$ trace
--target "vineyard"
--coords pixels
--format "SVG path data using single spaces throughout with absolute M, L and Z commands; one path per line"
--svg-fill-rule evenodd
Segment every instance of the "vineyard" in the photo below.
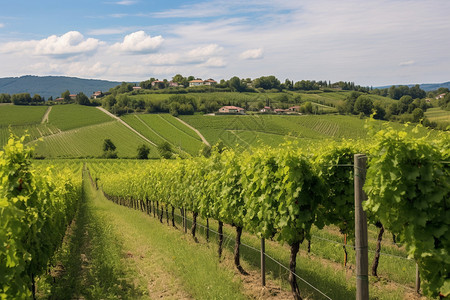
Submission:
M 294 275 L 300 244 L 312 240 L 311 232 L 313 227 L 320 228 L 333 225 L 343 234 L 351 239 L 354 233 L 353 188 L 353 171 L 352 164 L 353 154 L 360 152 L 368 153 L 370 158 L 365 188 L 369 198 L 364 205 L 370 220 L 380 231 L 375 252 L 379 255 L 383 230 L 388 230 L 395 235 L 396 241 L 405 247 L 406 254 L 415 260 L 419 267 L 425 293 L 432 296 L 449 294 L 448 258 L 449 240 L 448 222 L 449 176 L 449 140 L 447 135 L 432 143 L 419 139 L 411 139 L 406 132 L 384 130 L 377 133 L 377 143 L 368 149 L 353 143 L 334 145 L 319 151 L 302 151 L 288 145 L 282 148 L 264 148 L 255 150 L 251 153 L 237 153 L 231 150 L 216 152 L 208 159 L 200 158 L 148 164 L 115 165 L 115 175 L 111 176 L 111 168 L 100 165 L 90 165 L 91 173 L 97 184 L 113 202 L 157 215 L 162 224 L 165 213 L 169 224 L 169 215 L 175 227 L 175 210 L 179 208 L 186 223 L 186 212 L 192 213 L 191 235 L 196 239 L 197 218 L 216 220 L 218 225 L 218 252 L 220 257 L 223 250 L 223 223 L 235 227 L 236 240 L 234 251 L 234 264 L 242 274 L 246 273 L 240 262 L 240 241 L 243 230 L 262 238 L 275 240 L 288 245 L 290 250 L 289 279 L 294 298 L 300 299 L 300 291 Z M 377 276 L 377 262 L 372 268 L 372 275 Z
M 121 118 L 146 137 L 157 144 L 161 144 L 163 142 L 169 142 L 179 154 L 186 156 L 186 152 L 190 155 L 196 156 L 199 152 L 202 146 L 202 142 L 196 133 L 178 121 L 172 116 L 168 114 L 147 114 L 143 115 L 128 115 Z
M 43 166 L 34 168 L 30 162 L 32 149 L 23 147 L 24 139 L 18 140 L 11 138 L 0 153 L 0 178 L 2 182 L 0 189 L 0 242 L 2 246 L 0 250 L 0 299 L 27 299 L 34 295 L 36 278 L 45 273 L 54 254 L 61 244 L 66 229 L 76 212 L 81 193 L 81 173 L 67 168 L 50 168 Z
M 261 276 L 269 294 L 285 298 L 289 289 L 293 299 L 349 299 L 355 296 L 356 264 L 355 226 L 354 181 L 363 174 L 354 162 L 354 153 L 366 153 L 368 158 L 364 189 L 369 199 L 363 203 L 369 224 L 370 297 L 374 299 L 400 299 L 414 297 L 416 263 L 421 279 L 420 290 L 429 297 L 450 295 L 449 257 L 450 239 L 448 202 L 450 197 L 450 136 L 444 132 L 434 138 L 420 135 L 419 128 L 400 131 L 387 127 L 380 130 L 374 125 L 371 144 L 352 141 L 331 142 L 320 146 L 300 147 L 294 142 L 288 142 L 280 147 L 260 147 L 245 151 L 214 147 L 211 156 L 146 162 L 131 160 L 88 160 L 84 172 L 80 161 L 54 160 L 51 168 L 46 161 L 30 162 L 31 149 L 23 147 L 24 137 L 19 141 L 11 139 L 0 154 L 0 175 L 2 179 L 0 215 L 0 239 L 5 246 L 0 252 L 1 259 L 0 292 L 3 298 L 64 297 L 69 293 L 75 297 L 108 298 L 118 294 L 123 298 L 144 298 L 153 291 L 141 288 L 146 285 L 143 274 L 156 273 L 173 283 L 168 295 L 162 286 L 152 285 L 154 290 L 168 297 L 183 298 L 235 298 L 256 297 L 244 285 Z M 240 283 L 236 283 L 224 265 L 226 261 L 233 265 Z M 87 277 L 94 289 L 82 289 Z M 323 132 L 333 132 L 332 126 L 321 126 Z M 72 243 L 65 242 L 69 231 L 73 232 Z M 113 232 L 122 232 L 120 242 L 111 242 L 117 239 Z M 161 264 L 156 257 L 165 257 L 169 258 Z M 186 240 L 187 230 L 192 237 L 191 243 Z M 69 226 L 77 213 L 77 224 Z M 83 271 L 83 264 L 89 264 L 89 271 Z M 153 253 L 143 249 L 152 245 Z M 184 133 L 194 139 L 194 134 L 188 131 Z M 125 245 L 134 249 L 123 252 Z M 129 262 L 139 252 L 135 262 Z M 259 266 L 265 271 L 258 275 Z M 153 268 L 139 262 L 152 264 Z

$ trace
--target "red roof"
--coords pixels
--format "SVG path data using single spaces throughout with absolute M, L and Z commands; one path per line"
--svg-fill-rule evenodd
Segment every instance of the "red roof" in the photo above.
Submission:
M 235 106 L 224 106 L 220 109 L 234 109 L 239 110 L 243 110 L 245 109 Z
M 202 80 L 193 80 L 189 81 L 189 83 L 193 82 L 197 82 L 201 83 L 204 81 Z

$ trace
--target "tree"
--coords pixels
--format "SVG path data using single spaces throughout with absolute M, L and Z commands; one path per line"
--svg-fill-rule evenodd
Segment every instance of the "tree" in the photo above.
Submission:
M 1 94 L 0 95 L 0 103 L 10 103 L 11 101 L 11 96 L 8 94 L 3 93 Z
M 117 158 L 116 146 L 114 144 L 110 139 L 105 139 L 103 145 L 103 150 L 104 152 L 103 157 L 108 158 Z
M 158 145 L 157 149 L 161 157 L 165 159 L 169 159 L 172 157 L 173 153 L 172 147 L 171 147 L 170 143 L 169 143 L 165 141 L 159 145 Z
M 358 114 L 358 113 L 362 113 L 367 116 L 371 114 L 372 112 L 373 107 L 373 103 L 371 99 L 368 96 L 364 95 L 360 95 L 355 102 L 354 107 L 354 112 Z
M 412 113 L 414 122 L 418 122 L 422 119 L 424 118 L 424 113 L 422 109 L 420 108 L 415 108 Z
M 140 159 L 148 159 L 148 156 L 150 152 L 150 148 L 145 144 L 141 144 L 137 149 L 138 153 L 137 158 Z
M 61 94 L 61 98 L 64 98 L 64 101 L 68 101 L 72 100 L 70 98 L 70 94 L 69 90 L 67 90 Z
M 89 100 L 89 99 L 84 93 L 80 92 L 76 97 L 75 102 L 80 105 L 89 105 L 92 103 Z
M 246 87 L 245 85 L 241 83 L 241 81 L 238 77 L 234 76 L 229 80 L 228 84 L 231 90 L 237 92 L 241 92 L 245 91 Z

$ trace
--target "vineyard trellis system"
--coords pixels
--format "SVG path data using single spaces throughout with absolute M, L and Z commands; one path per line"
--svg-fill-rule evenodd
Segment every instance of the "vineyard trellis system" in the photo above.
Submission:
M 301 299 L 295 275 L 296 259 L 300 244 L 311 239 L 310 229 L 313 224 L 319 228 L 331 224 L 336 225 L 342 233 L 351 238 L 359 227 L 355 227 L 354 186 L 359 178 L 358 168 L 353 161 L 354 153 L 365 152 L 369 154 L 369 164 L 364 190 L 368 196 L 366 201 L 361 184 L 358 198 L 364 199 L 362 205 L 367 213 L 368 220 L 380 229 L 376 252 L 377 261 L 381 250 L 381 239 L 385 228 L 394 234 L 405 246 L 409 256 L 417 262 L 423 278 L 423 291 L 429 295 L 448 295 L 449 273 L 447 264 L 449 236 L 448 200 L 449 196 L 449 166 L 443 163 L 449 160 L 449 137 L 445 136 L 435 141 L 411 138 L 407 133 L 384 130 L 376 134 L 376 142 L 369 146 L 362 146 L 354 142 L 332 144 L 307 154 L 290 145 L 278 149 L 265 148 L 255 149 L 250 153 L 237 153 L 231 150 L 215 151 L 210 158 L 154 162 L 150 164 L 137 164 L 131 167 L 122 165 L 113 175 L 109 169 L 107 177 L 97 166 L 93 172 L 105 193 L 115 198 L 117 202 L 143 210 L 151 204 L 155 214 L 155 202 L 161 223 L 164 211 L 168 218 L 170 208 L 180 208 L 183 215 L 188 211 L 192 212 L 193 225 L 190 232 L 195 237 L 197 215 L 219 221 L 219 234 L 224 223 L 232 225 L 236 231 L 234 262 L 240 273 L 246 273 L 240 265 L 239 254 L 240 237 L 244 228 L 261 238 L 272 238 L 288 244 L 291 251 L 289 280 L 294 298 Z M 367 283 L 368 273 L 357 274 L 357 280 Z M 367 248 L 367 241 L 361 245 L 355 243 L 356 251 Z M 221 252 L 223 238 L 219 238 L 219 256 Z M 430 244 L 429 238 L 436 242 Z

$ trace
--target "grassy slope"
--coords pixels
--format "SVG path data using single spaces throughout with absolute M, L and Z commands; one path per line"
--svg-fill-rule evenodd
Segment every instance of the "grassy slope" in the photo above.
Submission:
M 172 144 L 175 149 L 181 149 L 192 155 L 197 155 L 202 146 L 202 143 L 198 136 L 196 138 L 192 130 L 181 124 L 175 126 L 175 122 L 180 123 L 168 114 L 146 114 L 144 115 L 129 115 L 122 118 L 124 120 L 145 136 L 157 143 L 161 143 L 162 141 L 166 141 Z M 186 127 L 185 129 L 181 129 L 182 127 Z
M 355 116 L 333 115 L 314 115 L 292 116 L 262 115 L 234 116 L 227 116 L 223 115 L 217 116 L 196 115 L 192 116 L 180 116 L 180 118 L 199 130 L 211 144 L 216 143 L 219 139 L 223 140 L 226 145 L 234 147 L 238 144 L 246 147 L 250 145 L 253 146 L 264 144 L 273 146 L 278 145 L 286 140 L 286 136 L 290 139 L 298 139 L 301 144 L 323 141 L 327 139 L 338 140 L 345 138 L 350 139 L 364 139 L 368 138 L 368 131 L 365 127 L 366 121 Z M 381 129 L 385 122 L 379 121 L 374 121 L 373 126 L 377 129 Z M 393 128 L 402 128 L 403 125 L 396 123 L 392 123 Z M 428 132 L 426 129 L 420 129 L 421 134 Z
M 26 141 L 34 140 L 43 136 L 58 132 L 58 130 L 55 126 L 44 124 L 40 124 L 43 116 L 48 108 L 47 106 L 26 106 L 4 105 L 0 105 L 0 147 L 6 143 L 11 132 L 18 136 L 23 136 L 26 132 L 29 136 Z
M 444 124 L 444 126 L 450 126 L 450 111 L 444 110 L 440 109 L 442 108 L 436 107 L 438 108 L 432 108 L 428 109 L 425 113 L 425 116 L 431 121 L 435 122 L 439 124 Z
M 0 127 L 12 125 L 23 125 L 38 124 L 41 122 L 42 118 L 48 107 L 46 106 L 26 106 L 4 105 L 0 105 Z
M 86 194 L 86 201 L 81 207 L 72 239 L 60 253 L 60 260 L 67 271 L 56 282 L 49 291 L 41 292 L 42 298 L 55 297 L 59 299 L 72 299 L 82 297 L 88 299 L 154 299 L 158 298 L 181 299 L 244 299 L 241 283 L 233 278 L 233 272 L 221 267 L 210 247 L 193 243 L 190 238 L 185 238 L 181 232 L 167 227 L 162 227 L 158 221 L 143 214 L 114 204 L 104 198 L 101 192 L 96 190 L 85 180 L 84 187 Z M 46 282 L 52 281 L 47 277 Z
M 116 121 L 109 122 L 88 126 L 82 128 L 64 132 L 56 135 L 45 137 L 42 142 L 37 142 L 36 155 L 42 155 L 49 158 L 80 157 L 97 157 L 102 155 L 103 140 L 109 138 L 117 146 L 117 152 L 119 157 L 136 157 L 137 153 L 137 146 L 147 143 L 123 125 Z M 151 148 L 150 157 L 159 157 L 156 150 L 152 145 L 147 145 Z
M 52 110 L 49 115 L 49 123 L 59 128 L 63 131 L 101 123 L 114 120 L 104 113 L 94 107 L 82 106 L 80 105 L 70 104 L 68 105 L 57 105 L 53 106 Z

